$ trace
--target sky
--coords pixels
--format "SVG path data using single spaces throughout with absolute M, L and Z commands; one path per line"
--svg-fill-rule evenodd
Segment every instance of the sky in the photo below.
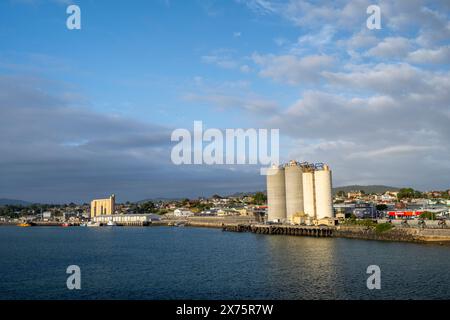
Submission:
M 450 189 L 450 2 L 445 0 L 354 1 L 258 0 L 141 0 L 125 1 L 79 0 L 3 0 L 0 4 L 0 197 L 50 203 L 83 202 L 115 193 L 119 201 L 136 201 L 149 198 L 195 197 L 265 190 L 265 178 L 254 165 L 175 165 L 170 158 L 172 148 L 171 133 L 178 127 L 192 131 L 194 120 L 202 121 L 205 128 L 257 128 L 280 129 L 280 161 L 296 160 L 328 163 L 332 169 L 334 186 L 380 184 L 425 190 Z M 72 3 L 81 8 L 81 30 L 68 30 L 66 9 Z M 380 6 L 381 29 L 367 29 L 368 5 Z

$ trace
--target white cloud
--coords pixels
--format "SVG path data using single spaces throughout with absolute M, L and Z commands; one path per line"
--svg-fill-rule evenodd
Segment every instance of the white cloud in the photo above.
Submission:
M 315 46 L 322 46 L 330 43 L 336 31 L 334 27 L 330 25 L 326 25 L 321 28 L 321 29 L 319 33 L 313 34 L 308 33 L 308 34 L 301 36 L 298 40 L 298 44 L 301 46 L 307 44 Z
M 256 114 L 267 113 L 276 111 L 279 108 L 276 102 L 252 95 L 242 96 L 217 93 L 215 94 L 202 94 L 204 95 L 190 93 L 185 95 L 183 99 L 190 102 L 206 103 L 223 111 L 229 110 L 231 108 L 235 109 L 239 109 Z
M 298 57 L 294 55 L 265 55 L 253 54 L 252 57 L 255 63 L 261 67 L 259 74 L 263 77 L 271 78 L 276 81 L 284 82 L 292 85 L 305 83 L 316 82 L 321 79 L 321 72 L 325 69 L 333 66 L 334 58 L 326 55 L 313 55 L 302 57 Z
M 426 49 L 422 48 L 415 51 L 409 53 L 408 58 L 407 56 L 408 61 L 415 63 L 430 64 L 450 64 L 450 46 L 444 46 L 437 49 Z
M 232 69 L 237 67 L 238 63 L 229 57 L 225 56 L 211 55 L 205 55 L 201 57 L 201 60 L 205 63 L 210 64 L 214 64 L 222 68 L 227 69 Z
M 251 68 L 247 65 L 243 65 L 240 67 L 240 71 L 244 73 L 248 73 L 251 72 Z
M 362 158 L 387 157 L 403 156 L 412 157 L 416 157 L 423 152 L 428 152 L 434 150 L 440 150 L 445 151 L 444 147 L 435 146 L 431 145 L 393 145 L 395 146 L 383 147 L 385 148 L 371 150 L 360 152 L 354 152 L 348 155 L 349 158 Z
M 384 58 L 403 58 L 411 51 L 413 47 L 410 40 L 406 38 L 402 37 L 386 37 L 379 43 L 374 47 L 370 49 L 367 53 L 369 55 Z
M 261 76 L 282 83 L 293 85 L 298 88 L 300 98 L 285 109 L 279 109 L 267 122 L 268 126 L 281 129 L 281 135 L 290 137 L 286 145 L 290 157 L 303 160 L 329 162 L 335 170 L 336 180 L 342 183 L 375 183 L 401 185 L 412 185 L 416 187 L 447 187 L 450 180 L 450 125 L 450 74 L 448 65 L 450 57 L 449 41 L 450 37 L 449 4 L 444 1 L 412 0 L 380 0 L 377 4 L 381 7 L 382 21 L 382 31 L 370 31 L 364 26 L 367 18 L 366 9 L 372 1 L 315 1 L 297 0 L 261 2 L 248 0 L 247 5 L 257 13 L 282 17 L 296 27 L 300 35 L 297 42 L 278 41 L 279 51 L 262 55 L 254 54 L 253 58 Z M 324 54 L 307 56 L 313 49 Z
M 329 80 L 331 84 L 350 90 L 357 91 L 365 90 L 371 92 L 396 96 L 412 93 L 426 93 L 432 91 L 436 81 L 439 77 L 433 73 L 417 68 L 405 63 L 393 64 L 387 64 L 383 63 L 373 66 L 353 66 L 354 70 L 337 72 L 324 72 L 324 77 Z
M 344 40 L 340 40 L 339 42 L 344 44 L 347 48 L 352 50 L 354 49 L 358 49 L 363 48 L 372 47 L 379 43 L 379 39 L 375 36 L 373 32 L 368 30 L 369 29 L 365 28 L 360 31 L 359 32 L 354 34 L 350 37 L 349 38 Z

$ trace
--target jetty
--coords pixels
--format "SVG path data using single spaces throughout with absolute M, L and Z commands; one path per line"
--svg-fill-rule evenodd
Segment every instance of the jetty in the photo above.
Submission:
M 222 231 L 239 232 L 250 232 L 258 234 L 281 235 L 303 236 L 316 237 L 332 237 L 335 229 L 334 227 L 322 226 L 309 226 L 287 225 L 278 225 L 256 224 L 222 224 Z

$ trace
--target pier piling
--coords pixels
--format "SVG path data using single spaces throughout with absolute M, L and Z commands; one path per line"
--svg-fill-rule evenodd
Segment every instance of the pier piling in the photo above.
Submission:
M 282 235 L 302 236 L 319 237 L 333 237 L 333 227 L 313 226 L 277 225 L 267 225 L 233 224 L 222 224 L 222 231 L 239 232 L 251 232 L 257 234 Z

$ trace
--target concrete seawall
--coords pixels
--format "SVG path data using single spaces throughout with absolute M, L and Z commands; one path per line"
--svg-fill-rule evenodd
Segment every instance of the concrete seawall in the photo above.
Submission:
M 333 234 L 336 237 L 372 240 L 397 241 L 416 242 L 446 242 L 450 243 L 450 228 L 446 229 L 435 229 L 407 228 L 395 227 L 390 230 L 382 232 L 378 232 L 374 229 L 361 226 L 338 226 Z
M 213 217 L 195 217 L 180 218 L 176 219 L 176 218 L 164 220 L 160 222 L 164 224 L 177 223 L 183 223 L 187 226 L 197 227 L 216 228 L 222 228 L 224 224 L 246 224 L 251 225 L 249 224 L 255 223 L 253 217 L 247 216 L 235 216 Z

